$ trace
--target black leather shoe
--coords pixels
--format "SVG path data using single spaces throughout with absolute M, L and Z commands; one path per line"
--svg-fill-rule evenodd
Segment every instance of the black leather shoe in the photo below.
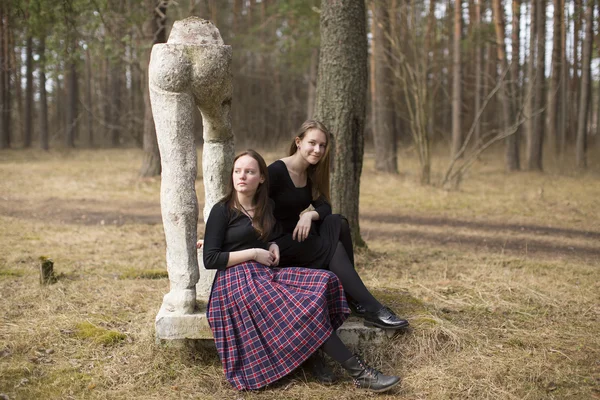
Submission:
M 319 352 L 316 352 L 308 358 L 304 364 L 304 368 L 310 372 L 319 382 L 326 385 L 330 385 L 336 382 L 337 378 L 333 372 L 326 363 L 322 356 Z
M 400 378 L 397 376 L 388 376 L 383 374 L 379 371 L 369 366 L 357 356 L 355 355 L 341 364 L 343 367 L 353 379 L 355 386 L 362 389 L 366 389 L 375 392 L 383 392 L 392 388 L 400 383 Z
M 385 329 L 404 329 L 408 327 L 410 323 L 406 320 L 400 318 L 389 308 L 385 306 L 376 312 L 366 312 L 364 315 L 364 326 L 373 326 Z
M 360 317 L 363 317 L 366 312 L 366 309 L 359 303 L 348 297 L 347 298 L 347 302 L 351 310 L 353 315 Z

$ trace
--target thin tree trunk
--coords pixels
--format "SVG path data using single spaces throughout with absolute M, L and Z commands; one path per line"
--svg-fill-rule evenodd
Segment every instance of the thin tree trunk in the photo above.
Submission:
M 474 90 L 474 114 L 475 116 L 479 115 L 481 108 L 482 73 L 482 60 L 483 56 L 482 41 L 476 39 L 474 53 L 475 51 L 475 66 L 474 73 L 475 77 Z M 476 37 L 479 38 L 481 34 L 480 30 L 481 22 L 481 0 L 475 0 L 474 9 L 475 7 L 475 17 L 473 23 Z M 479 147 L 481 144 L 481 119 L 477 118 L 474 122 L 474 142 L 475 147 Z
M 9 92 L 7 90 L 9 83 L 6 79 L 6 68 L 5 37 L 6 39 L 5 30 L 6 21 L 5 19 L 7 3 L 3 2 L 0 2 L 0 149 L 10 148 L 10 132 L 5 123 L 7 117 L 6 112 L 6 104 L 8 100 Z
M 522 105 L 522 92 L 520 82 L 520 52 L 521 41 L 520 37 L 521 31 L 520 27 L 521 23 L 521 0 L 512 0 L 512 31 L 511 35 L 512 45 L 512 49 L 510 69 L 511 69 L 510 75 L 512 83 L 507 86 L 511 88 L 510 92 L 511 102 L 511 111 L 513 118 L 516 116 L 518 111 Z M 516 149 L 512 151 L 518 151 L 518 143 L 519 143 L 521 134 L 521 127 L 519 126 L 510 141 L 514 141 L 517 145 Z
M 455 0 L 454 15 L 453 70 L 452 101 L 452 137 L 451 158 L 455 158 L 459 152 L 462 146 L 462 117 L 461 108 L 462 102 L 461 79 L 462 74 L 461 59 L 461 46 L 460 46 L 462 34 L 462 0 Z
M 388 4 L 387 0 L 376 0 L 372 3 L 373 20 L 372 25 L 373 41 L 372 50 L 374 64 L 371 72 L 373 75 L 371 93 L 373 137 L 375 150 L 375 170 L 390 173 L 398 173 L 396 145 L 393 122 L 394 118 L 393 107 L 393 97 L 391 74 L 391 63 L 389 59 L 390 49 L 390 43 L 388 37 L 390 31 L 389 26 Z
M 161 163 L 151 105 L 149 96 L 148 79 L 144 79 L 144 100 L 145 108 L 143 129 L 143 146 L 144 156 L 140 172 L 140 177 L 146 177 L 157 176 L 161 174 Z M 152 38 L 152 44 L 162 43 L 166 43 L 166 13 L 167 9 L 162 2 L 158 13 L 152 8 L 152 16 L 146 27 L 146 36 Z M 148 50 L 142 57 L 142 68 L 147 78 L 147 69 L 150 53 Z
M 561 45 L 561 22 L 563 18 L 562 0 L 553 0 L 553 6 L 554 10 L 553 19 L 553 28 L 551 68 L 551 77 L 549 83 L 549 87 L 547 99 L 548 107 L 546 126 L 547 132 L 547 136 L 556 154 L 559 154 L 559 136 L 558 136 L 560 109 L 560 98 L 558 94 L 561 81 L 562 72 L 561 59 L 562 50 Z
M 505 40 L 504 9 L 500 0 L 493 0 L 492 4 L 493 8 L 493 14 L 496 36 L 496 41 L 497 59 L 503 73 L 509 68 L 506 57 Z M 506 131 L 512 122 L 512 115 L 510 101 L 508 94 L 508 84 L 506 78 L 500 77 L 504 80 L 500 84 L 498 95 L 502 110 L 501 126 Z M 505 140 L 505 169 L 509 172 L 518 170 L 520 166 L 519 164 L 518 143 L 514 135 L 510 135 Z
M 23 148 L 31 148 L 33 132 L 32 134 L 33 118 L 33 109 L 34 105 L 33 96 L 33 40 L 30 34 L 28 33 L 26 44 L 26 81 L 25 100 L 24 121 L 24 125 Z
M 121 86 L 122 88 L 123 70 L 122 62 L 120 59 L 115 61 L 111 69 L 110 80 L 111 84 L 110 91 L 110 101 L 112 105 L 111 119 L 110 138 L 112 147 L 118 147 L 121 142 L 121 137 L 122 129 L 121 125 L 122 109 L 122 104 L 121 100 L 122 94 Z
M 311 52 L 311 59 L 308 80 L 307 110 L 307 119 L 312 119 L 314 112 L 315 103 L 316 97 L 316 84 L 317 82 L 319 50 L 315 47 Z
M 85 104 L 86 110 L 85 114 L 86 128 L 86 138 L 87 146 L 91 148 L 94 146 L 93 116 L 93 110 L 92 87 L 93 83 L 92 76 L 92 61 L 90 55 L 89 48 L 85 54 L 85 70 L 86 68 L 85 77 Z
M 535 26 L 536 43 L 535 60 L 531 60 L 533 68 L 533 62 L 535 61 L 535 71 L 534 90 L 532 94 L 533 100 L 533 128 L 529 133 L 527 151 L 527 169 L 541 171 L 542 169 L 542 156 L 544 132 L 544 115 L 543 111 L 544 105 L 545 71 L 545 33 L 546 11 L 546 0 L 535 0 L 535 17 L 536 21 Z
M 566 143 L 567 127 L 569 115 L 569 92 L 568 88 L 569 76 L 569 68 L 566 55 L 567 49 L 566 43 L 567 33 L 566 20 L 567 22 L 567 11 L 565 8 L 565 0 L 561 0 L 561 7 L 565 14 L 560 23 L 561 47 L 561 74 L 559 91 L 560 103 L 560 111 L 559 126 L 557 134 L 557 155 L 562 156 Z
M 77 76 L 77 71 L 75 61 L 70 61 L 68 65 L 67 78 L 67 91 L 66 114 L 65 144 L 67 148 L 71 148 L 75 147 L 75 138 L 77 134 L 78 97 Z
M 39 131 L 40 148 L 44 150 L 49 150 L 49 137 L 48 114 L 48 109 L 46 85 L 46 77 L 45 36 L 44 34 L 40 35 L 39 51 L 39 95 L 40 99 L 39 122 L 40 133 Z
M 359 207 L 360 180 L 363 162 L 367 80 L 367 49 L 365 5 L 363 1 L 343 2 L 321 0 L 320 29 L 321 49 L 320 53 L 315 116 L 327 126 L 332 134 L 331 198 L 334 211 L 345 215 L 351 226 L 355 245 L 364 245 L 360 232 L 358 217 Z
M 570 142 L 575 139 L 578 131 L 578 123 L 579 119 L 578 115 L 579 109 L 579 101 L 581 94 L 580 90 L 581 86 L 579 73 L 581 69 L 581 64 L 579 48 L 581 43 L 580 36 L 582 28 L 582 24 L 583 14 L 584 14 L 582 0 L 574 0 L 573 27 L 574 25 L 573 36 L 573 68 L 572 77 L 570 81 L 570 98 L 571 98 L 569 114 L 568 131 L 566 132 L 567 138 Z
M 593 44 L 593 22 L 594 0 L 587 0 L 587 5 L 585 13 L 585 35 L 582 50 L 582 75 L 580 91 L 580 99 L 578 109 L 579 109 L 576 142 L 576 164 L 578 168 L 583 169 L 587 168 L 587 126 L 591 87 L 591 56 Z
M 527 64 L 527 76 L 525 111 L 526 120 L 525 124 L 526 136 L 526 153 L 527 165 L 529 169 L 529 161 L 531 157 L 532 146 L 531 144 L 536 131 L 536 123 L 537 119 L 533 116 L 537 112 L 535 100 L 537 74 L 535 66 L 537 60 L 536 56 L 537 44 L 536 46 L 537 32 L 536 26 L 538 22 L 537 14 L 538 10 L 538 5 L 537 0 L 532 0 L 530 6 L 530 43 Z

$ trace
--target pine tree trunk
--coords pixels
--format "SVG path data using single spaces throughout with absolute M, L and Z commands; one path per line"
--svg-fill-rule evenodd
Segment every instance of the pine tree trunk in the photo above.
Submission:
M 144 79 L 144 102 L 145 108 L 143 130 L 143 146 L 144 156 L 140 172 L 140 177 L 146 177 L 159 176 L 161 173 L 161 166 L 160 155 L 158 147 L 156 133 L 149 96 L 148 79 Z M 162 43 L 166 43 L 166 8 L 161 2 L 160 13 L 153 11 L 151 20 L 147 23 L 146 30 L 146 37 L 152 38 L 152 44 Z M 150 51 L 149 49 L 146 54 L 142 57 L 142 69 L 147 77 L 148 66 Z
M 475 147 L 479 147 L 481 144 L 481 118 L 477 118 L 480 112 L 482 104 L 481 98 L 482 90 L 482 61 L 483 57 L 482 48 L 482 41 L 476 40 L 474 45 L 475 59 L 475 64 L 474 73 L 475 77 L 474 88 L 474 114 L 476 119 L 474 122 L 474 142 Z M 473 24 L 476 37 L 480 37 L 481 15 L 481 0 L 476 0 L 474 7 L 475 7 L 474 18 Z
M 512 83 L 507 86 L 511 88 L 510 92 L 511 102 L 511 111 L 513 120 L 517 116 L 522 104 L 522 93 L 519 76 L 521 71 L 520 64 L 520 52 L 521 41 L 520 37 L 521 29 L 521 0 L 512 0 L 512 7 L 513 11 L 512 16 L 511 50 L 512 49 L 510 69 L 510 75 Z M 521 132 L 521 127 L 519 126 L 513 136 L 515 137 L 508 139 L 512 146 L 517 146 L 512 150 L 518 152 L 518 144 L 520 140 Z M 515 144 L 512 144 L 513 140 Z
M 593 20 L 594 0 L 587 0 L 587 5 L 585 13 L 585 35 L 582 50 L 582 75 L 580 91 L 579 109 L 576 142 L 576 164 L 578 168 L 583 169 L 587 168 L 587 133 L 588 123 L 587 125 L 591 90 L 591 56 L 593 44 Z
M 355 245 L 363 245 L 358 221 L 360 184 L 363 160 L 367 80 L 367 50 L 365 5 L 363 1 L 344 2 L 321 0 L 320 35 L 321 44 L 315 114 L 316 118 L 324 123 L 332 133 L 332 160 L 331 189 L 333 208 L 336 212 L 345 215 L 352 228 Z
M 65 146 L 68 148 L 75 148 L 75 140 L 77 133 L 78 98 L 77 75 L 76 65 L 74 61 L 70 61 L 68 65 L 67 78 L 67 91 L 66 114 L 65 141 Z
M 40 143 L 40 148 L 44 150 L 49 150 L 49 137 L 48 114 L 48 107 L 46 85 L 46 78 L 45 35 L 41 35 L 39 46 L 39 86 L 40 108 L 40 114 L 39 125 L 40 131 L 39 135 Z
M 537 120 L 534 114 L 537 112 L 535 99 L 536 95 L 536 81 L 539 77 L 536 71 L 536 52 L 538 48 L 536 44 L 537 42 L 537 30 L 536 28 L 538 21 L 537 15 L 538 11 L 538 0 L 532 0 L 530 7 L 530 41 L 528 58 L 527 63 L 527 78 L 526 93 L 525 114 L 526 120 L 525 124 L 526 138 L 526 150 L 527 168 L 529 168 L 532 148 L 532 142 L 536 133 L 536 124 Z
M 453 70 L 452 99 L 452 137 L 451 158 L 456 158 L 462 146 L 462 117 L 461 108 L 462 102 L 461 79 L 462 74 L 461 59 L 461 46 L 460 46 L 462 34 L 462 0 L 455 0 L 454 15 Z
M 504 9 L 500 0 L 494 0 L 492 4 L 493 6 L 493 14 L 496 36 L 497 60 L 503 74 L 509 67 L 506 57 L 505 36 Z M 500 125 L 505 133 L 512 122 L 513 114 L 512 116 L 510 100 L 508 93 L 510 74 L 508 74 L 500 84 L 500 88 L 498 92 L 498 97 L 501 104 L 502 116 Z M 505 169 L 509 172 L 518 170 L 520 166 L 519 164 L 518 143 L 513 133 L 505 139 Z
M 568 83 L 569 81 L 569 68 L 566 54 L 567 50 L 566 42 L 567 38 L 567 30 L 566 21 L 567 17 L 565 7 L 565 0 L 561 0 L 561 8 L 564 12 L 564 16 L 560 22 L 561 46 L 561 74 L 559 92 L 560 101 L 559 128 L 557 134 L 557 139 L 558 143 L 557 148 L 558 155 L 562 156 L 566 143 L 567 127 L 569 116 L 569 110 L 568 105 L 570 104 L 569 97 Z
M 318 72 L 319 52 L 317 48 L 316 48 L 311 51 L 311 59 L 308 80 L 307 110 L 307 119 L 312 119 L 314 112 L 315 103 L 316 99 L 316 87 Z
M 576 140 L 578 130 L 579 112 L 579 102 L 581 94 L 580 87 L 581 89 L 579 72 L 581 71 L 581 64 L 579 48 L 581 44 L 580 36 L 581 36 L 583 13 L 584 15 L 582 0 L 574 0 L 573 28 L 573 41 L 571 46 L 569 46 L 572 50 L 573 67 L 572 77 L 570 81 L 570 100 L 569 120 L 567 125 L 569 129 L 566 133 L 567 139 L 571 144 L 571 140 Z
M 121 142 L 121 122 L 122 108 L 121 99 L 122 93 L 121 86 L 122 88 L 123 71 L 122 60 L 116 60 L 110 70 L 110 101 L 112 105 L 110 137 L 112 147 L 118 147 Z
M 536 21 L 535 26 L 536 40 L 535 75 L 533 97 L 533 129 L 530 133 L 527 149 L 527 169 L 530 170 L 542 171 L 542 156 L 544 132 L 544 101 L 545 75 L 545 34 L 546 12 L 546 0 L 535 0 L 535 15 Z M 535 62 L 532 58 L 531 63 Z
M 548 105 L 547 121 L 546 122 L 547 135 L 553 148 L 555 153 L 559 154 L 559 136 L 558 131 L 559 127 L 560 105 L 559 89 L 562 75 L 561 56 L 562 52 L 561 45 L 561 21 L 563 18 L 563 12 L 561 0 L 553 0 L 553 6 L 554 10 L 553 19 L 553 29 L 551 69 L 551 77 L 549 83 L 549 87 L 547 99 Z
M 32 143 L 33 108 L 34 104 L 33 97 L 33 41 L 31 36 L 29 33 L 26 42 L 26 81 L 25 100 L 24 121 L 24 125 L 23 148 L 30 148 Z
M 391 48 L 388 37 L 390 29 L 388 10 L 388 2 L 384 0 L 374 0 L 372 4 L 373 19 L 372 26 L 373 42 L 372 49 L 374 64 L 371 72 L 373 75 L 371 93 L 373 137 L 375 150 L 375 169 L 380 172 L 393 173 L 398 173 L 397 162 L 396 140 L 394 132 L 394 116 L 393 89 L 391 75 L 391 63 L 389 59 Z
M 88 147 L 92 148 L 94 145 L 93 116 L 93 103 L 92 94 L 93 90 L 92 87 L 93 83 L 92 76 L 92 62 L 89 50 L 86 50 L 85 57 L 85 104 L 86 110 L 85 114 L 86 138 L 86 143 Z
M 10 132 L 5 123 L 6 117 L 6 104 L 8 100 L 8 92 L 7 87 L 9 83 L 5 80 L 6 75 L 5 38 L 5 15 L 6 13 L 5 8 L 7 7 L 5 2 L 0 2 L 0 149 L 10 148 Z

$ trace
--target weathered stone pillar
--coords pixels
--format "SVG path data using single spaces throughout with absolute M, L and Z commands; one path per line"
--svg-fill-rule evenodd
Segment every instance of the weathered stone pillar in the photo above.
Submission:
M 162 165 L 161 196 L 161 210 L 167 246 L 166 258 L 171 290 L 164 297 L 162 306 L 156 318 L 157 337 L 161 339 L 203 338 L 202 330 L 209 328 L 205 316 L 196 307 L 196 285 L 200 279 L 199 287 L 202 297 L 208 297 L 214 273 L 198 266 L 198 253 L 196 248 L 198 205 L 195 189 L 195 180 L 197 173 L 197 154 L 194 140 L 193 107 L 198 107 L 202 114 L 204 127 L 203 172 L 205 191 L 205 202 L 204 215 L 206 219 L 211 208 L 224 194 L 234 156 L 233 136 L 230 120 L 230 109 L 232 92 L 231 59 L 231 47 L 224 45 L 219 32 L 210 22 L 196 17 L 192 17 L 175 22 L 167 43 L 153 45 L 149 67 L 149 79 L 150 95 Z

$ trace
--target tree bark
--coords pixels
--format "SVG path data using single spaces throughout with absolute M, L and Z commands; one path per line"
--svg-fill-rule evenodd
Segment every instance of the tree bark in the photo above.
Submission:
M 582 50 L 582 75 L 581 80 L 578 121 L 577 127 L 576 146 L 576 164 L 578 168 L 583 169 L 587 168 L 587 140 L 588 116 L 591 88 L 591 56 L 593 44 L 593 22 L 594 0 L 587 0 L 587 6 L 585 12 L 585 35 Z
M 146 177 L 159 176 L 161 173 L 161 164 L 154 122 L 149 95 L 148 78 L 144 79 L 144 102 L 145 106 L 143 136 L 143 146 L 144 156 L 140 172 L 140 177 Z M 159 43 L 165 43 L 167 38 L 166 35 L 166 13 L 167 9 L 161 1 L 156 11 L 154 6 L 151 8 L 152 12 L 151 17 L 146 26 L 147 34 L 151 39 L 153 45 Z M 148 50 L 142 58 L 142 69 L 147 77 L 147 70 L 151 50 Z
M 364 244 L 360 235 L 359 220 L 359 203 L 360 181 L 363 161 L 367 79 L 367 50 L 365 5 L 363 1 L 343 2 L 339 1 L 321 0 L 320 35 L 321 44 L 315 114 L 316 118 L 324 123 L 332 133 L 331 198 L 334 211 L 345 215 L 351 226 L 355 244 L 360 246 Z
M 48 107 L 46 85 L 46 59 L 45 55 L 46 51 L 45 46 L 45 35 L 41 35 L 40 40 L 38 53 L 39 53 L 39 95 L 40 99 L 39 122 L 40 133 L 39 131 L 40 148 L 44 150 L 49 150 L 49 137 L 48 114 Z
M 389 57 L 391 48 L 388 36 L 390 31 L 388 8 L 388 0 L 375 0 L 371 2 L 373 15 L 372 24 L 372 47 L 373 67 L 371 72 L 373 76 L 371 94 L 373 136 L 375 151 L 375 169 L 381 172 L 398 174 L 396 142 L 394 131 L 393 89 L 391 75 L 391 63 Z
M 453 70 L 452 101 L 452 137 L 451 158 L 455 158 L 459 152 L 462 146 L 462 117 L 461 108 L 462 102 L 461 79 L 462 74 L 461 59 L 461 46 L 460 46 L 462 34 L 462 0 L 455 0 L 454 15 Z

